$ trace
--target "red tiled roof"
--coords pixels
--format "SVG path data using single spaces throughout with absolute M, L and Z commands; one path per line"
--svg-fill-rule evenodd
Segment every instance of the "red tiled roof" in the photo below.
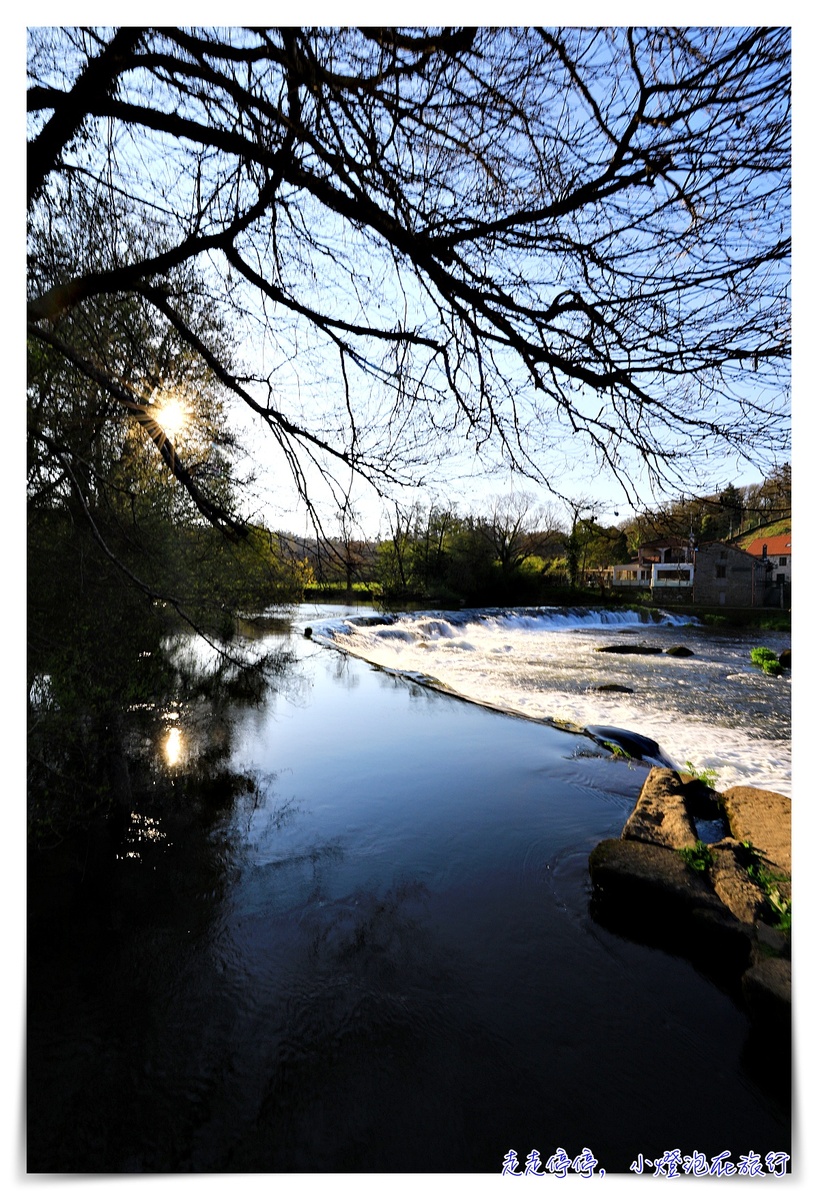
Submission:
M 768 556 L 792 555 L 792 533 L 788 533 L 765 538 L 757 538 L 747 546 L 747 552 L 758 557 L 762 556 L 764 547 L 766 546 Z

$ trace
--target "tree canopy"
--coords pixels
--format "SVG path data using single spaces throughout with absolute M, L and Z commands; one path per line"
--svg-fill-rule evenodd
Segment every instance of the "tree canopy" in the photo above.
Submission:
M 343 498 L 351 471 L 383 490 L 418 477 L 461 436 L 490 447 L 532 480 L 552 484 L 556 461 L 573 456 L 614 473 L 633 497 L 641 470 L 659 487 L 689 487 L 695 471 L 737 452 L 761 466 L 788 458 L 789 300 L 789 30 L 776 28 L 372 28 L 52 28 L 30 30 L 28 195 L 31 228 L 60 232 L 72 211 L 86 210 L 105 255 L 50 271 L 32 254 L 28 306 L 30 337 L 84 376 L 147 430 L 151 385 L 123 353 L 102 355 L 76 332 L 93 306 L 139 304 L 157 337 L 167 331 L 267 428 L 300 490 L 307 491 L 310 462 Z M 223 500 L 163 435 L 152 443 L 209 520 L 231 519 Z M 181 282 L 194 267 L 202 304 L 218 321 L 200 322 Z

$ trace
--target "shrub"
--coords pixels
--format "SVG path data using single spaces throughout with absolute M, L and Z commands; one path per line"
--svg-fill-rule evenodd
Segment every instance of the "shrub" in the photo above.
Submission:
M 750 653 L 750 658 L 752 663 L 760 668 L 764 673 L 777 676 L 783 673 L 783 669 L 775 652 L 766 647 L 754 647 Z

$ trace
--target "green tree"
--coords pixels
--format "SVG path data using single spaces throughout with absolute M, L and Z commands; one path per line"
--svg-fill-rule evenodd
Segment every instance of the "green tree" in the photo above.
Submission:
M 30 341 L 28 372 L 28 644 L 30 821 L 34 838 L 57 837 L 100 814 L 131 811 L 129 751 L 138 714 L 161 712 L 162 703 L 181 695 L 179 672 L 167 650 L 181 617 L 210 637 L 232 637 L 237 609 L 266 605 L 293 594 L 294 580 L 283 568 L 269 533 L 233 519 L 236 445 L 228 426 L 221 385 L 170 326 L 154 321 L 142 298 L 99 295 L 93 303 L 64 315 L 58 329 L 90 371 L 41 338 Z M 48 225 L 32 224 L 31 245 L 41 271 L 53 278 L 70 277 L 81 263 L 103 267 L 110 249 L 104 246 L 105 222 L 96 223 L 91 212 L 53 204 Z M 174 280 L 179 302 L 202 330 L 211 320 L 189 265 Z M 139 380 L 142 400 L 123 390 L 121 401 L 99 382 L 108 371 L 126 369 L 131 380 Z M 222 680 L 241 673 L 236 651 L 220 669 Z M 176 469 L 179 454 L 185 455 L 183 473 Z

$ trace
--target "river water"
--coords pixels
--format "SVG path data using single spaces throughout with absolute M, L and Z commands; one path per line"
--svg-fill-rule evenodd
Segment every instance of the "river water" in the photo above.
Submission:
M 217 736 L 230 739 L 231 763 L 255 783 L 215 820 L 195 829 L 147 801 L 133 816 L 104 878 L 82 880 L 70 905 L 43 898 L 28 950 L 28 1170 L 56 1172 L 439 1172 L 499 1174 L 507 1154 L 588 1156 L 609 1173 L 628 1174 L 632 1163 L 674 1151 L 708 1158 L 790 1152 L 788 1065 L 757 1046 L 737 1001 L 683 959 L 621 937 L 595 924 L 589 913 L 588 853 L 602 838 L 618 836 L 644 781 L 647 765 L 616 759 L 588 738 L 495 710 L 497 690 L 470 705 L 411 676 L 365 662 L 357 637 L 384 637 L 385 629 L 353 623 L 362 612 L 304 607 L 295 614 L 292 632 L 270 633 L 259 646 L 286 645 L 299 657 L 288 676 L 257 703 L 224 711 Z M 157 745 L 156 772 L 183 773 L 208 740 L 182 705 L 168 716 L 168 739 Z M 596 723 L 627 723 L 704 766 L 704 744 L 672 743 L 670 726 L 655 727 L 620 707 L 590 712 Z M 497 659 L 508 667 L 523 634 L 491 625 Z M 462 660 L 485 658 L 476 630 L 458 625 Z M 588 724 L 581 688 L 564 688 L 575 704 L 567 718 Z M 542 679 L 540 651 L 510 673 Z M 419 643 L 420 615 L 401 625 L 403 647 Z M 434 662 L 434 675 L 449 688 L 459 685 Z M 533 715 L 555 716 L 550 700 Z
M 715 772 L 720 789 L 745 783 L 791 794 L 791 689 L 789 672 L 773 678 L 750 664 L 750 649 L 761 642 L 777 652 L 790 645 L 788 633 L 727 634 L 672 613 L 553 608 L 414 613 L 382 618 L 367 616 L 318 620 L 313 637 L 383 667 L 497 709 L 536 719 L 554 721 L 578 730 L 598 726 L 624 727 L 656 740 L 674 764 Z M 610 646 L 659 649 L 660 655 L 602 653 Z M 693 653 L 683 658 L 663 653 L 681 644 Z M 612 686 L 628 691 L 599 691 Z

